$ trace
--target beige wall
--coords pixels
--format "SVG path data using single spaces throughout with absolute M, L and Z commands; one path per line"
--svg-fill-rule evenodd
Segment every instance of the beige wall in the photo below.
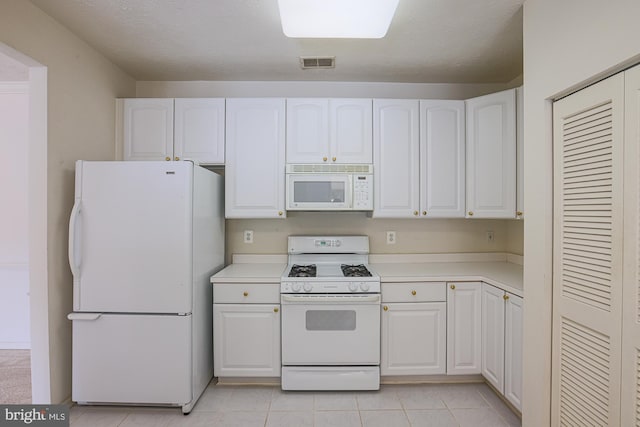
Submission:
M 524 220 L 515 220 L 511 221 L 507 221 L 507 235 L 506 252 L 507 252 L 519 255 L 524 255 Z
M 504 252 L 507 248 L 507 221 L 499 220 L 429 219 L 370 219 L 363 213 L 323 213 L 301 212 L 289 214 L 288 219 L 258 220 L 227 220 L 226 236 L 227 262 L 230 262 L 230 254 L 256 253 L 282 254 L 287 252 L 287 236 L 292 235 L 362 234 L 370 236 L 370 249 L 372 253 L 440 253 L 463 252 Z M 254 243 L 248 244 L 243 242 L 243 230 L 254 230 Z M 386 231 L 396 231 L 397 244 L 392 245 L 386 244 Z M 487 242 L 486 231 L 494 231 L 494 243 Z
M 68 219 L 73 200 L 74 183 L 73 173 L 75 159 L 112 159 L 114 151 L 114 98 L 135 96 L 135 81 L 100 54 L 28 1 L 20 0 L 3 0 L 0 4 L 0 41 L 8 45 L 48 67 L 48 129 L 47 216 L 50 361 L 50 401 L 54 403 L 61 402 L 70 397 L 71 385 L 71 324 L 65 317 L 72 309 L 71 276 L 66 255 Z
M 524 359 L 524 392 L 523 427 L 549 426 L 550 420 L 551 335 L 552 215 L 552 167 L 551 104 L 548 100 L 583 86 L 626 65 L 640 60 L 640 27 L 637 19 L 640 14 L 640 2 L 636 0 L 614 0 L 610 1 L 592 0 L 526 0 L 524 10 L 525 164 L 525 211 L 527 215 L 524 227 L 525 243 L 524 281 L 526 292 Z

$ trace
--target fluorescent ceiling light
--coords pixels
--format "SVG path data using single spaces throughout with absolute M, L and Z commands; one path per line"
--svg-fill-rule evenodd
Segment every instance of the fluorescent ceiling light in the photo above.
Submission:
M 385 36 L 398 4 L 399 0 L 278 0 L 283 32 L 287 37 L 298 38 L 381 38 Z

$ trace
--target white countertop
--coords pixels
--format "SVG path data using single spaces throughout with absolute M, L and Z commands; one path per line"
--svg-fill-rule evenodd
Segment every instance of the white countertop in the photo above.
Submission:
M 231 283 L 235 282 L 240 283 L 280 283 L 280 280 L 286 266 L 286 263 L 235 263 L 226 267 L 211 277 L 211 283 Z
M 464 260 L 458 255 L 459 260 L 449 261 L 432 260 L 433 255 L 427 262 L 425 256 L 416 255 L 410 256 L 403 255 L 401 259 L 397 256 L 378 256 L 377 262 L 369 263 L 370 268 L 380 276 L 383 283 L 430 281 L 482 281 L 498 287 L 506 291 L 524 297 L 523 280 L 523 270 L 522 265 L 510 262 L 493 260 L 473 261 Z M 237 262 L 230 265 L 211 277 L 211 283 L 280 283 L 280 279 L 286 267 L 285 256 L 252 256 L 238 259 L 246 262 Z M 410 259 L 414 262 L 397 262 L 397 260 Z M 253 262 L 264 258 L 265 262 Z
M 513 294 L 524 297 L 523 282 L 523 269 L 521 265 L 507 262 L 435 262 L 413 263 L 392 263 L 370 263 L 370 269 L 379 274 L 383 283 L 426 281 L 482 281 L 498 287 Z

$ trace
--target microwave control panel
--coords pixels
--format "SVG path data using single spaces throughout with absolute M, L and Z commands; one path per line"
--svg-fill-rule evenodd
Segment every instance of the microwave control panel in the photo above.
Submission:
M 353 175 L 353 210 L 373 210 L 373 176 L 368 174 L 366 175 Z

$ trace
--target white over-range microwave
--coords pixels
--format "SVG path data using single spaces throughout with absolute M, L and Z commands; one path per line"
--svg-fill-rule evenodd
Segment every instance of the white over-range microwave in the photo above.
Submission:
M 373 165 L 364 164 L 287 164 L 286 169 L 286 202 L 287 210 L 335 211 L 366 211 L 373 210 Z

